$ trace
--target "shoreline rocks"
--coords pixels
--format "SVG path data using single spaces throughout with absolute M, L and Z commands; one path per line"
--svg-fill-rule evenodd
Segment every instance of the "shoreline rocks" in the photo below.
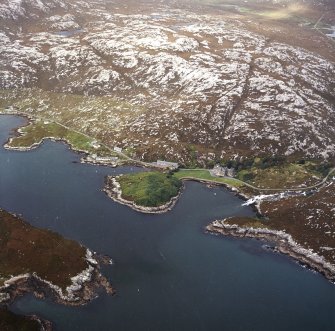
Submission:
M 27 318 L 32 320 L 37 321 L 40 326 L 40 331 L 52 331 L 53 329 L 53 327 L 52 322 L 49 321 L 41 318 L 35 315 L 30 315 L 32 316 L 26 316 Z
M 206 232 L 244 238 L 244 237 L 253 238 L 274 242 L 276 247 L 275 250 L 286 255 L 290 256 L 299 262 L 322 274 L 331 281 L 335 283 L 335 265 L 328 262 L 322 257 L 315 253 L 301 246 L 295 242 L 291 235 L 283 231 L 278 231 L 265 228 L 252 228 L 240 227 L 236 225 L 225 224 L 224 221 L 214 221 L 206 227 Z M 72 291 L 78 295 L 77 300 L 72 300 L 71 297 L 64 296 L 60 289 L 55 289 L 53 285 L 37 277 L 33 274 L 25 277 L 27 283 L 22 287 L 28 289 L 24 292 L 32 291 L 39 295 L 30 284 L 34 284 L 38 281 L 41 287 L 50 287 L 53 292 L 52 294 L 59 303 L 78 305 L 83 304 L 93 299 L 95 289 L 100 286 L 105 287 L 108 293 L 114 293 L 108 282 L 100 273 L 92 267 L 83 271 L 82 277 L 92 277 L 94 286 L 88 285 L 84 282 L 80 285 L 73 285 Z M 165 204 L 157 207 L 146 207 L 138 205 L 131 201 L 122 198 L 122 192 L 119 184 L 114 176 L 107 176 L 103 190 L 109 198 L 121 204 L 126 205 L 136 211 L 149 214 L 159 214 L 167 212 L 174 207 L 182 193 L 183 186 L 175 197 Z M 53 137 L 44 137 L 40 142 L 36 143 L 29 147 L 13 147 L 8 145 L 12 138 L 10 138 L 4 146 L 8 149 L 24 151 L 28 151 L 41 145 L 45 139 L 50 139 L 56 141 L 64 141 L 75 152 L 89 154 L 88 152 L 76 149 L 66 140 Z M 182 181 L 190 180 L 199 182 L 213 186 L 223 186 L 235 194 L 241 199 L 245 201 L 251 198 L 250 196 L 243 194 L 240 190 L 225 183 L 215 183 L 204 180 L 192 178 L 183 178 Z M 254 201 L 246 202 L 260 215 L 259 200 L 254 198 Z M 97 164 L 110 165 L 105 163 L 95 162 L 91 162 L 86 159 L 82 158 L 81 162 Z M 15 115 L 23 116 L 30 121 L 34 120 L 26 114 L 16 114 Z M 16 131 L 21 134 L 20 128 Z M 24 283 L 21 279 L 18 282 Z
M 29 318 L 38 322 L 40 326 L 40 330 L 43 331 L 52 331 L 53 329 L 53 327 L 52 322 L 49 321 L 41 318 L 35 315 L 31 315 L 33 316 L 26 316 Z
M 90 157 L 92 153 L 87 150 L 80 149 L 75 147 L 66 139 L 57 137 L 49 136 L 44 137 L 38 142 L 32 144 L 32 145 L 23 147 L 17 146 L 11 146 L 11 143 L 14 138 L 24 135 L 23 128 L 31 124 L 33 124 L 36 119 L 29 115 L 25 113 L 17 112 L 5 113 L 7 112 L 0 112 L 0 115 L 8 115 L 22 117 L 27 120 L 27 124 L 26 124 L 15 129 L 15 133 L 14 137 L 9 137 L 7 141 L 3 145 L 4 148 L 8 150 L 26 152 L 39 148 L 46 140 L 50 140 L 54 142 L 61 142 L 67 145 L 71 151 L 77 154 L 83 154 L 80 160 L 80 163 L 84 163 L 88 164 L 108 166 L 115 167 L 122 164 L 119 162 L 115 163 L 115 162 L 102 161 L 96 160 Z
M 16 329 L 22 322 L 24 324 L 25 321 L 34 322 L 32 326 L 33 330 L 46 331 L 51 331 L 53 330 L 53 326 L 51 322 L 45 319 L 40 318 L 36 315 L 25 315 L 17 314 L 9 310 L 8 307 L 0 305 L 0 326 L 1 330 L 7 330 L 8 325 L 11 331 L 12 330 L 11 325 L 12 321 L 14 323 L 13 328 L 15 324 Z M 37 328 L 34 327 L 36 326 Z
M 40 298 L 50 297 L 60 304 L 67 305 L 76 306 L 85 304 L 91 301 L 97 297 L 96 291 L 100 288 L 104 288 L 108 294 L 115 294 L 114 290 L 108 280 L 100 272 L 100 265 L 93 255 L 91 251 L 87 249 L 86 260 L 88 263 L 88 267 L 77 275 L 71 278 L 71 284 L 64 290 L 58 286 L 46 280 L 41 278 L 35 273 L 29 273 L 15 276 L 5 281 L 3 286 L 0 287 L 0 291 L 1 295 L 0 300 L 0 304 L 11 304 L 17 297 L 29 292 Z
M 164 213 L 170 211 L 174 207 L 182 193 L 183 187 L 181 188 L 176 196 L 170 199 L 166 204 L 155 207 L 149 207 L 141 206 L 129 200 L 122 198 L 122 193 L 120 185 L 117 181 L 116 176 L 106 176 L 105 183 L 103 191 L 107 194 L 108 197 L 117 202 L 121 204 L 126 205 L 136 211 L 144 213 L 153 214 L 159 214 Z
M 225 220 L 217 220 L 211 223 L 205 228 L 207 233 L 218 234 L 242 238 L 254 238 L 271 242 L 275 244 L 275 251 L 287 255 L 291 257 L 300 263 L 307 266 L 311 269 L 320 273 L 333 283 L 335 283 L 335 265 L 328 262 L 322 257 L 308 249 L 304 248 L 296 242 L 294 240 L 291 235 L 283 231 L 272 230 L 267 228 L 263 228 L 241 227 L 235 224 L 226 224 Z

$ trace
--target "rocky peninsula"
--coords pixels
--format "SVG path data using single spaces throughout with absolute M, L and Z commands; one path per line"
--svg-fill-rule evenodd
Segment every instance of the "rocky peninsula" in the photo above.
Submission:
M 52 331 L 52 323 L 46 320 L 40 318 L 35 315 L 25 316 L 19 315 L 14 313 L 10 311 L 5 307 L 0 307 L 0 329 L 6 331 L 15 331 L 19 330 L 32 331 Z
M 9 150 L 24 151 L 29 151 L 39 147 L 45 140 L 50 140 L 56 142 L 62 142 L 68 145 L 70 149 L 77 153 L 83 154 L 80 162 L 84 163 L 96 164 L 116 167 L 115 166 L 122 163 L 118 155 L 109 148 L 98 143 L 95 139 L 75 130 L 69 128 L 59 123 L 45 119 L 31 116 L 31 115 L 23 113 L 18 110 L 10 111 L 10 114 L 22 117 L 26 119 L 27 123 L 15 130 L 13 136 L 8 139 L 8 140 L 3 147 Z M 9 113 L 5 111 L 1 113 L 0 109 L 0 114 L 5 114 Z
M 226 223 L 226 219 L 223 220 L 217 220 L 213 222 L 206 227 L 207 232 L 215 234 L 227 235 L 235 237 L 246 238 L 255 238 L 267 241 L 272 243 L 275 245 L 274 250 L 281 253 L 288 255 L 304 265 L 323 274 L 326 278 L 335 283 L 335 265 L 326 261 L 323 257 L 310 250 L 303 247 L 296 242 L 291 235 L 283 231 L 278 231 L 260 227 L 258 228 L 240 226 L 236 224 L 232 224 Z
M 206 226 L 206 232 L 214 234 L 218 234 L 242 238 L 254 238 L 267 241 L 273 244 L 274 251 L 288 255 L 303 265 L 324 275 L 330 282 L 335 282 L 335 264 L 327 259 L 319 252 L 314 251 L 310 246 L 310 243 L 305 242 L 304 246 L 297 241 L 292 235 L 283 230 L 271 229 L 271 225 L 266 226 L 264 223 L 256 219 L 239 217 L 233 217 L 222 220 L 217 220 Z M 334 251 L 331 247 L 326 246 L 320 248 L 326 251 Z M 301 242 L 301 237 L 297 239 Z
M 102 288 L 108 293 L 113 294 L 114 292 L 109 282 L 100 272 L 100 263 L 106 263 L 106 258 L 101 258 L 96 254 L 72 240 L 66 239 L 51 231 L 35 228 L 24 221 L 19 217 L 0 209 L 0 292 L 0 304 L 9 305 L 19 296 L 29 292 L 40 298 L 51 297 L 57 302 L 66 305 L 81 305 L 87 303 L 97 297 L 97 289 Z

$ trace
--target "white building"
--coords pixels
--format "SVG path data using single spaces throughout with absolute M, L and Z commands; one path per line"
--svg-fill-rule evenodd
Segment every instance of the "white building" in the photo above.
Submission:
M 163 168 L 176 169 L 179 167 L 178 163 L 165 161 L 163 160 L 157 160 L 156 165 Z
M 91 142 L 91 146 L 95 149 L 97 149 L 101 147 L 99 143 L 95 140 Z
M 226 176 L 231 177 L 235 177 L 236 173 L 236 171 L 232 166 L 231 168 L 227 168 Z
M 114 162 L 118 161 L 118 157 L 96 157 L 96 159 L 95 157 L 96 161 L 101 162 Z
M 223 177 L 227 175 L 227 171 L 226 167 L 223 167 L 218 164 L 216 165 L 215 165 L 212 171 L 211 170 L 212 175 L 219 177 Z
M 115 156 L 109 157 L 97 156 L 97 154 L 93 154 L 87 158 L 89 159 L 87 160 L 92 160 L 92 161 L 108 163 L 112 162 L 113 163 L 118 161 L 120 159 L 117 157 L 113 157 Z
M 229 168 L 227 167 L 223 167 L 218 164 L 216 165 L 215 165 L 213 169 L 210 171 L 213 176 L 220 177 L 235 177 L 236 173 L 235 169 L 233 167 Z
M 114 147 L 114 151 L 120 153 L 122 153 L 122 148 L 118 147 Z

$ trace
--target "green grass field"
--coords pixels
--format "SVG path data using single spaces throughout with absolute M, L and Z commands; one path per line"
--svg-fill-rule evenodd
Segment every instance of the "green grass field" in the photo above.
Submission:
M 57 139 L 61 139 L 66 141 L 71 144 L 74 149 L 78 150 L 82 150 L 97 154 L 102 156 L 115 154 L 105 147 L 101 146 L 98 148 L 94 148 L 92 145 L 94 139 L 90 138 L 85 135 L 79 133 L 66 128 L 56 123 L 38 120 L 21 129 L 22 130 L 22 135 L 16 137 L 11 141 L 10 146 L 15 147 L 30 147 L 31 145 L 39 143 L 43 139 L 47 137 L 53 137 Z
M 156 207 L 167 203 L 170 199 L 178 194 L 182 184 L 180 180 L 175 177 L 165 173 L 157 172 L 141 172 L 143 173 L 128 174 L 121 176 L 118 180 L 121 186 L 122 194 L 123 198 L 134 202 L 138 205 L 149 207 Z
M 179 179 L 188 178 L 192 178 L 202 180 L 207 180 L 220 183 L 226 184 L 235 187 L 239 187 L 243 186 L 243 183 L 233 178 L 229 178 L 213 177 L 208 170 L 201 169 L 197 170 L 191 169 L 193 170 L 180 170 L 174 173 L 173 176 Z

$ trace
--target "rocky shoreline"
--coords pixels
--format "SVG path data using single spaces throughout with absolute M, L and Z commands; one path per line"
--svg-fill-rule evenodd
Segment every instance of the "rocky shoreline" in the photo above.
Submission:
M 32 326 L 32 330 L 47 331 L 53 331 L 53 326 L 51 322 L 45 319 L 40 318 L 36 315 L 28 315 L 24 316 L 24 315 L 17 314 L 9 310 L 7 306 L 0 306 L 0 330 L 8 330 L 8 326 L 12 331 L 14 326 L 18 329 L 18 325 L 24 324 L 25 321 L 33 322 Z M 38 326 L 37 330 L 34 326 Z M 25 330 L 27 329 L 25 324 Z
M 21 151 L 23 152 L 30 151 L 37 148 L 41 146 L 45 140 L 50 140 L 56 142 L 62 142 L 68 145 L 72 151 L 76 152 L 77 153 L 83 153 L 87 154 L 89 152 L 75 148 L 65 139 L 50 136 L 42 138 L 39 142 L 38 142 L 26 147 L 22 147 L 12 146 L 10 145 L 13 138 L 11 138 L 3 145 L 5 149 L 10 150 Z M 23 134 L 21 133 L 20 128 L 16 130 L 19 134 Z
M 265 228 L 260 228 L 240 227 L 237 225 L 225 224 L 224 220 L 218 221 L 213 222 L 206 227 L 207 232 L 215 234 L 220 234 L 243 238 L 244 237 L 255 238 L 268 241 L 275 243 L 275 250 L 279 252 L 290 256 L 296 260 L 314 270 L 318 271 L 331 281 L 335 283 L 335 265 L 328 262 L 322 257 L 315 253 L 301 246 L 295 242 L 292 236 L 283 231 L 272 230 Z M 78 290 L 76 300 L 73 300 L 52 287 L 51 285 L 33 275 L 25 276 L 26 282 L 21 280 L 20 283 L 26 283 L 21 287 L 28 289 L 22 292 L 32 291 L 38 295 L 31 284 L 38 282 L 44 287 L 52 288 L 53 296 L 55 300 L 63 304 L 78 305 L 83 304 L 94 298 L 94 290 L 98 283 L 110 293 L 114 291 L 107 285 L 108 281 L 96 270 L 90 272 L 94 280 L 95 286 L 84 284 L 80 290 Z M 115 176 L 107 176 L 103 190 L 109 198 L 121 204 L 126 205 L 136 211 L 149 214 L 161 214 L 169 211 L 174 207 L 182 193 L 184 186 L 180 189 L 178 194 L 165 204 L 157 207 L 144 207 L 123 198 L 121 188 Z M 87 157 L 91 154 L 87 151 L 75 149 L 67 140 L 53 137 L 44 137 L 41 141 L 28 147 L 10 147 L 11 137 L 3 147 L 9 149 L 23 151 L 28 151 L 38 147 L 47 139 L 65 142 L 74 152 L 81 153 L 85 153 L 87 158 L 81 158 L 81 162 L 104 165 L 110 165 L 110 163 L 90 161 Z M 242 200 L 246 201 L 251 198 L 240 190 L 225 183 L 216 183 L 206 180 L 191 178 L 182 178 L 182 181 L 197 181 L 212 186 L 224 186 L 230 191 L 235 193 Z M 261 214 L 259 206 L 260 202 L 256 200 L 249 204 L 259 216 Z M 28 115 L 17 112 L 12 115 L 22 116 L 28 119 L 28 125 L 35 120 Z M 22 134 L 20 127 L 16 130 L 18 134 Z M 0 303 L 1 301 L 1 292 L 0 294 Z
M 222 186 L 226 188 L 229 191 L 233 193 L 241 199 L 245 201 L 246 201 L 251 198 L 250 197 L 250 196 L 243 193 L 237 188 L 230 185 L 226 183 L 222 182 L 214 182 L 210 180 L 193 178 L 194 177 L 184 177 L 180 179 L 183 181 L 194 181 L 205 184 L 209 187 Z
M 105 180 L 105 184 L 103 190 L 107 195 L 110 198 L 114 201 L 124 205 L 126 205 L 136 211 L 144 213 L 153 214 L 161 214 L 170 211 L 174 207 L 182 193 L 184 187 L 181 188 L 176 196 L 170 199 L 166 204 L 155 207 L 149 207 L 141 206 L 129 200 L 122 198 L 122 191 L 120 185 L 117 181 L 117 176 L 107 176 Z
M 28 320 L 35 321 L 39 324 L 40 331 L 52 331 L 53 329 L 53 327 L 52 322 L 49 321 L 45 319 L 43 319 L 35 315 L 27 315 L 29 316 L 25 316 Z
M 276 251 L 289 256 L 311 269 L 323 274 L 327 279 L 333 283 L 335 283 L 335 265 L 328 262 L 322 257 L 308 249 L 304 248 L 295 241 L 290 234 L 283 231 L 280 231 L 263 228 L 241 227 L 235 224 L 226 224 L 225 220 L 217 220 L 205 227 L 207 233 L 218 234 L 242 238 L 254 238 L 267 241 L 274 243 Z
M 53 329 L 52 322 L 49 321 L 38 317 L 39 316 L 33 315 L 31 316 L 27 316 L 27 318 L 36 321 L 40 326 L 40 331 L 52 331 Z
M 81 150 L 77 148 L 73 148 L 75 147 L 69 142 L 65 139 L 60 138 L 51 136 L 45 137 L 44 137 L 38 142 L 26 147 L 21 147 L 11 146 L 11 143 L 14 138 L 22 136 L 25 133 L 21 130 L 25 127 L 29 126 L 29 125 L 34 123 L 35 119 L 27 114 L 26 113 L 22 113 L 18 111 L 17 111 L 9 113 L 10 112 L 4 112 L 0 113 L 0 115 L 8 115 L 21 117 L 26 119 L 28 123 L 24 125 L 19 127 L 14 130 L 15 134 L 15 136 L 14 137 L 10 137 L 7 141 L 3 146 L 5 149 L 25 152 L 26 151 L 30 151 L 37 148 L 41 146 L 42 143 L 46 140 L 51 140 L 55 142 L 62 142 L 68 145 L 73 152 L 80 153 L 89 154 L 89 152 L 85 150 Z
M 169 202 L 163 205 L 156 207 L 146 207 L 138 205 L 131 201 L 122 198 L 122 192 L 119 184 L 116 179 L 117 176 L 106 176 L 105 183 L 103 191 L 107 194 L 107 196 L 118 203 L 126 205 L 135 210 L 144 213 L 153 213 L 158 214 L 167 212 L 173 209 L 175 205 L 180 197 L 184 188 L 184 184 L 179 192 L 177 196 L 173 197 Z M 237 189 L 225 183 L 218 183 L 205 180 L 201 179 L 189 178 L 182 178 L 181 180 L 182 182 L 189 181 L 195 181 L 204 184 L 208 185 L 209 187 L 220 186 L 224 186 L 228 191 L 232 192 L 242 200 L 247 201 L 250 197 L 241 192 Z M 259 214 L 259 210 L 256 204 L 252 204 L 250 207 L 257 213 Z
M 86 304 L 97 297 L 96 291 L 100 288 L 104 288 L 107 293 L 114 294 L 114 290 L 109 282 L 100 272 L 100 265 L 96 258 L 90 250 L 87 250 L 86 259 L 88 263 L 88 267 L 77 275 L 71 278 L 71 284 L 64 290 L 58 286 L 48 281 L 41 278 L 35 273 L 29 273 L 15 276 L 5 281 L 3 286 L 0 289 L 0 303 L 8 305 L 12 303 L 17 297 L 25 294 L 26 293 L 34 293 L 35 296 L 39 298 L 51 297 L 57 302 L 64 305 L 76 306 Z

